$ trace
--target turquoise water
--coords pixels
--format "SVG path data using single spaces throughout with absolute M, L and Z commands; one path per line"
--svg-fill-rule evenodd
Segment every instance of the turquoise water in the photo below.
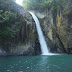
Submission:
M 52 56 L 15 56 L 11 57 L 13 56 L 7 57 L 0 57 L 0 72 L 72 72 L 72 55 L 54 55 Z

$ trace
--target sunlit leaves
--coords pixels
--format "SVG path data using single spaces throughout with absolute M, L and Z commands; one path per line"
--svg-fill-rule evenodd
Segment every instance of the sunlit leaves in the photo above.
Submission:
M 54 0 L 23 0 L 23 5 L 25 8 L 34 9 L 32 8 L 42 7 L 40 6 L 45 7 L 49 5 L 47 4 L 49 4 Z
M 48 6 L 51 10 L 52 11 L 55 9 L 60 9 L 62 7 L 62 3 L 65 4 L 67 3 L 67 0 L 23 0 L 23 6 L 28 9 L 35 9 L 44 8 L 48 8 Z

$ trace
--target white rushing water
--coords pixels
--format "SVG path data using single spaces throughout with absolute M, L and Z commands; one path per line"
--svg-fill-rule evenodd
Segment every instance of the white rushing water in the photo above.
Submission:
M 36 24 L 36 26 L 39 38 L 41 48 L 42 54 L 43 55 L 49 55 L 50 54 L 48 49 L 47 46 L 43 33 L 38 19 L 35 15 L 34 13 L 30 12 L 30 13 L 32 16 Z

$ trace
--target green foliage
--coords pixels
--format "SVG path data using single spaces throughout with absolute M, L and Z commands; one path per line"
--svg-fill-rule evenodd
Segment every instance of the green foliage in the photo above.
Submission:
M 50 6 L 50 8 L 52 12 L 57 9 L 58 10 L 60 10 L 62 8 L 62 4 L 64 4 L 64 6 L 67 2 L 67 0 L 53 0 Z
M 19 15 L 17 7 L 19 7 L 14 1 L 16 0 L 0 0 L 0 44 L 3 43 L 9 43 L 7 42 L 12 43 L 16 41 L 16 38 L 15 38 L 18 33 L 19 35 L 20 29 L 19 31 L 20 27 L 18 27 L 22 25 L 20 24 L 25 24 L 24 18 L 23 17 Z
M 68 11 L 67 10 L 66 15 L 69 15 L 71 13 Z
M 43 8 L 48 6 L 53 0 L 23 0 L 23 5 L 25 8 L 32 9 L 36 9 L 40 7 L 44 7 Z
M 9 11 L 5 11 L 5 12 L 2 10 L 0 10 L 0 42 L 6 42 L 11 38 L 13 38 L 15 33 L 19 31 L 17 30 L 13 30 L 12 28 L 12 24 L 15 23 L 16 18 L 16 14 Z
M 42 5 L 44 7 L 48 7 L 51 3 L 53 0 L 43 0 L 40 5 Z
M 72 24 L 71 27 L 72 29 Z
M 37 9 L 41 8 L 45 9 L 46 8 L 50 8 L 52 12 L 56 9 L 59 9 L 59 11 L 62 7 L 62 3 L 65 4 L 67 3 L 67 0 L 23 0 L 23 6 L 28 9 Z

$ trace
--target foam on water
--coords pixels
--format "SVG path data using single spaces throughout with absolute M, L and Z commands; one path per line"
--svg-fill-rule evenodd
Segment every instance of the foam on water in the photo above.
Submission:
M 53 53 L 49 53 L 47 54 L 40 54 L 43 55 L 51 55 L 49 56 L 54 55 L 59 55 L 61 54 Z

